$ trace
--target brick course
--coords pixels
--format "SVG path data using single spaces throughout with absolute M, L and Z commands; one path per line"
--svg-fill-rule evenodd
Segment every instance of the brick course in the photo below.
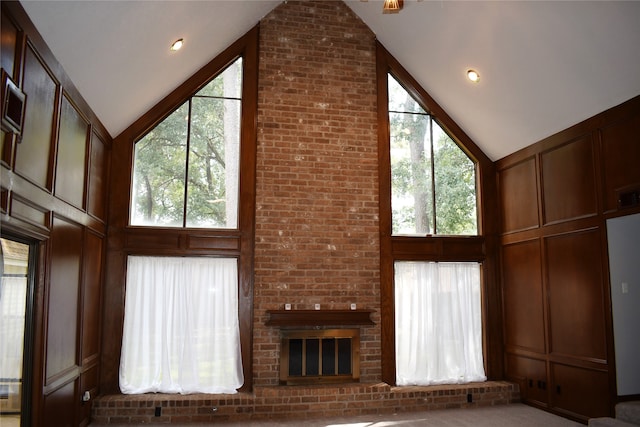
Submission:
M 304 387 L 298 386 L 276 387 L 256 387 L 253 394 L 241 393 L 234 395 L 174 395 L 150 394 L 131 396 L 120 395 L 102 396 L 94 402 L 92 422 L 98 424 L 192 423 L 232 421 L 294 419 L 365 415 L 500 405 L 519 401 L 518 385 L 505 382 L 488 382 L 474 384 L 425 387 L 392 387 L 384 383 L 368 384 L 346 384 L 338 386 L 324 386 Z M 161 408 L 161 416 L 155 416 L 157 406 Z M 469 393 L 472 397 L 472 403 L 467 402 Z

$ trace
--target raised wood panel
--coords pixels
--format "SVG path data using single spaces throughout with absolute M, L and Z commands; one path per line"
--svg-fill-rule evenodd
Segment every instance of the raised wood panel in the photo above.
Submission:
M 217 249 L 240 250 L 240 239 L 236 237 L 221 237 L 193 235 L 186 235 L 187 245 L 187 249 Z
M 502 232 L 511 232 L 538 227 L 538 206 L 535 158 L 532 157 L 498 172 L 499 182 L 499 192 L 502 220 Z
M 545 405 L 548 403 L 548 390 L 549 386 L 546 368 L 546 362 L 542 360 L 519 356 L 511 354 L 507 354 L 506 359 L 506 374 L 509 380 L 517 381 L 520 386 L 520 391 L 522 396 L 525 400 L 534 402 Z
M 600 231 L 596 229 L 546 238 L 547 285 L 550 326 L 550 352 L 565 355 L 602 361 L 606 360 L 606 342 L 604 296 Z
M 77 365 L 78 314 L 82 243 L 82 229 L 79 225 L 54 217 L 50 240 L 50 274 L 49 281 L 46 342 L 46 374 L 47 384 L 57 375 Z
M 18 36 L 18 30 L 12 21 L 3 13 L 1 18 L 0 33 L 1 34 L 0 41 L 0 48 L 1 66 L 13 79 L 14 75 L 14 70 L 16 47 Z
M 89 125 L 65 95 L 61 102 L 59 136 L 57 154 L 55 185 L 55 195 L 81 209 L 84 207 L 84 201 L 87 142 Z
M 18 29 L 11 20 L 3 13 L 1 17 L 0 30 L 0 64 L 2 71 L 18 83 L 14 70 L 16 50 L 18 39 Z M 2 130 L 0 130 L 0 161 L 8 165 L 12 164 L 12 143 L 14 139 L 13 135 L 7 134 Z
M 5 133 L 3 130 L 0 130 L 0 164 L 4 165 L 8 165 L 11 163 L 12 151 L 12 147 L 13 135 Z
M 565 365 L 552 363 L 550 368 L 552 376 L 551 399 L 552 406 L 562 410 L 562 412 L 569 412 L 584 420 L 594 417 L 610 416 L 609 377 L 607 372 L 586 369 Z
M 597 214 L 597 193 L 593 147 L 591 137 L 587 135 L 571 142 L 545 152 L 541 154 L 544 218 L 545 224 Z
M 42 417 L 43 423 L 41 424 L 45 426 L 68 427 L 75 427 L 75 413 L 76 407 L 75 403 L 76 389 L 76 381 L 73 381 L 54 391 L 44 397 L 44 413 Z
M 544 306 L 540 249 L 540 240 L 535 240 L 504 246 L 502 250 L 504 314 L 504 338 L 506 346 L 513 346 L 544 354 L 546 349 L 545 342 Z
M 43 188 L 50 188 L 50 158 L 53 129 L 57 87 L 56 83 L 29 45 L 25 57 L 23 89 L 27 96 L 24 126 L 21 141 L 16 147 L 15 162 L 15 171 Z
M 126 246 L 130 248 L 162 249 L 176 249 L 180 247 L 180 234 L 171 234 L 166 233 L 156 231 L 158 230 L 149 229 L 147 230 L 126 234 Z
M 106 216 L 107 176 L 108 168 L 107 164 L 108 160 L 107 155 L 107 151 L 104 142 L 94 133 L 92 133 L 90 145 L 90 161 L 88 195 L 87 209 L 88 213 L 100 219 L 104 220 Z
M 402 237 L 398 236 L 391 238 L 391 246 L 394 259 L 412 260 L 453 261 L 482 261 L 485 256 L 485 238 L 481 236 L 455 237 L 443 237 L 439 236 L 419 238 L 415 237 Z
M 3 188 L 0 187 L 0 212 L 5 213 L 8 211 L 9 201 L 9 192 L 7 189 Z
M 44 229 L 48 227 L 49 216 L 47 211 L 43 208 L 35 205 L 35 204 L 21 198 L 14 193 L 12 193 L 11 208 L 11 216 L 15 218 L 20 219 L 29 223 L 35 225 Z
M 101 306 L 101 294 L 103 251 L 103 241 L 101 237 L 88 231 L 85 235 L 85 241 L 83 257 L 83 280 L 82 297 L 83 301 L 82 308 L 82 351 L 81 360 L 83 361 L 98 354 L 100 346 Z
M 99 369 L 97 365 L 81 373 L 80 386 L 78 392 L 79 396 L 83 396 L 84 393 L 88 391 L 90 394 L 91 400 L 85 402 L 80 398 L 78 404 L 80 406 L 79 411 L 79 424 L 89 420 L 91 416 L 91 403 L 93 399 L 97 397 L 98 393 L 99 379 Z
M 601 129 L 605 194 L 604 208 L 608 211 L 615 210 L 618 204 L 617 190 L 632 187 L 640 189 L 640 167 L 638 163 L 640 158 L 640 113 L 626 120 Z

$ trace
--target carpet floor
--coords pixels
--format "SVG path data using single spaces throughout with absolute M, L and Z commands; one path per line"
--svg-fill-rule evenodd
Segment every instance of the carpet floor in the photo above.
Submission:
M 283 426 L 326 427 L 426 427 L 561 427 L 579 427 L 584 425 L 523 404 L 511 404 L 488 407 L 440 410 L 434 411 L 348 417 L 317 419 L 270 421 L 215 422 L 215 427 L 279 427 Z M 179 427 L 200 427 L 208 424 L 184 424 Z M 166 424 L 146 424 L 150 427 L 166 426 Z M 90 424 L 90 427 L 103 427 L 98 424 Z M 109 427 L 124 427 L 114 425 Z

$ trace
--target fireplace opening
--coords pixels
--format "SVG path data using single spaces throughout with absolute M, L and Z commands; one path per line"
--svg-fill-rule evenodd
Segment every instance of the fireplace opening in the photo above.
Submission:
M 281 352 L 280 383 L 285 385 L 320 383 L 350 382 L 359 381 L 359 362 L 360 342 L 359 329 L 323 329 L 319 330 L 281 330 L 282 341 Z

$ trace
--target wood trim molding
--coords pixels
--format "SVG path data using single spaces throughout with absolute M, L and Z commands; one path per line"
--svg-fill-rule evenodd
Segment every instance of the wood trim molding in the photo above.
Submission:
M 264 323 L 268 326 L 291 327 L 311 327 L 334 326 L 351 326 L 355 325 L 370 326 L 375 324 L 370 317 L 376 310 L 362 309 L 357 310 L 267 310 L 266 312 L 271 317 Z

